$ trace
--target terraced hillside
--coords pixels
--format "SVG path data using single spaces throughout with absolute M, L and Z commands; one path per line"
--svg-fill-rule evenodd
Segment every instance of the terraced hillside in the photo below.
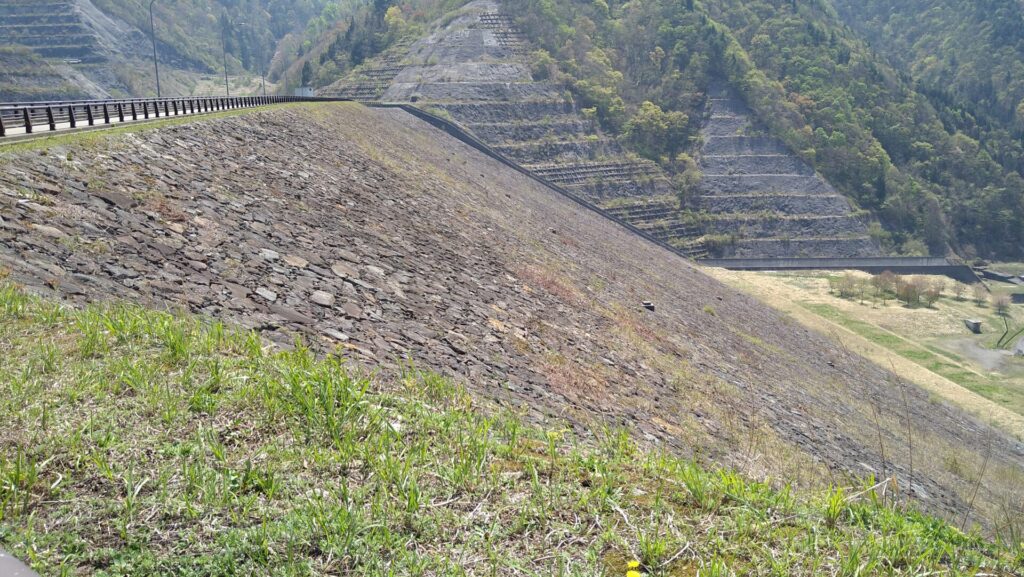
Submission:
M 802 160 L 791 152 L 779 139 L 756 134 L 751 111 L 735 92 L 720 84 L 709 89 L 709 116 L 702 133 L 704 143 L 699 158 L 703 176 L 698 204 L 702 208 L 705 231 L 721 240 L 715 246 L 716 256 L 759 257 L 859 257 L 879 255 L 879 249 L 869 236 L 865 222 L 854 216 L 849 202 Z
M 649 242 L 399 110 L 371 110 L 352 103 L 282 107 L 112 136 L 90 133 L 0 150 L 0 267 L 30 291 L 80 304 L 114 298 L 193 313 L 254 329 L 268 342 L 292 348 L 298 338 L 320 353 L 335 353 L 352 366 L 391 376 L 414 365 L 454 377 L 482 402 L 506 406 L 551 430 L 570 426 L 589 439 L 609 427 L 626 429 L 644 443 L 670 452 L 732 465 L 759 478 L 785 479 L 798 486 L 857 482 L 867 475 L 898 479 L 902 498 L 911 497 L 927 510 L 960 520 L 968 511 L 980 469 L 990 464 L 971 517 L 991 527 L 1018 513 L 1024 473 L 1024 445 L 949 404 L 897 379 L 844 347 L 707 277 L 681 257 Z M 111 376 L 119 394 L 133 395 L 131 375 Z M 182 374 L 182 387 L 202 387 L 192 376 Z
M 323 93 L 357 99 L 411 102 L 447 115 L 495 148 L 548 179 L 694 256 L 759 257 L 843 257 L 879 255 L 863 221 L 855 217 L 847 200 L 777 139 L 749 135 L 754 131 L 751 110 L 725 85 L 709 88 L 709 117 L 703 130 L 704 144 L 699 154 L 704 177 L 697 204 L 684 212 L 669 180 L 656 164 L 630 156 L 615 139 L 607 137 L 575 108 L 561 85 L 533 80 L 527 58 L 528 43 L 496 0 L 477 0 L 413 45 L 397 47 L 329 88 Z
M 498 2 L 491 0 L 478 0 L 467 5 L 455 18 L 439 26 L 426 37 L 410 45 L 397 47 L 325 90 L 321 94 L 364 100 L 411 102 L 447 115 L 490 145 L 553 182 L 594 203 L 613 210 L 661 240 L 673 244 L 693 256 L 704 256 L 699 229 L 682 224 L 671 182 L 656 164 L 630 156 L 616 141 L 603 135 L 592 121 L 585 119 L 567 98 L 563 87 L 555 83 L 534 81 L 525 55 L 530 46 Z M 652 208 L 662 209 L 655 217 Z
M 52 63 L 44 59 L 25 47 L 0 47 L 0 102 L 14 102 L 64 99 L 70 98 L 75 99 L 106 96 L 105 91 L 94 85 L 70 67 Z
M 63 98 L 78 97 L 83 91 L 95 97 L 109 96 L 109 90 L 124 91 L 126 79 L 118 77 L 118 68 L 124 68 L 125 60 L 146 56 L 147 39 L 139 30 L 101 11 L 89 0 L 0 0 L 0 46 L 18 46 L 28 48 L 52 67 L 57 67 L 65 79 L 66 88 L 56 95 Z M 23 76 L 19 82 L 30 89 L 37 89 L 51 85 L 31 75 Z
M 0 45 L 18 45 L 28 47 L 41 56 L 49 58 L 71 59 L 87 62 L 102 62 L 104 54 L 96 33 L 85 24 L 75 0 L 0 0 Z

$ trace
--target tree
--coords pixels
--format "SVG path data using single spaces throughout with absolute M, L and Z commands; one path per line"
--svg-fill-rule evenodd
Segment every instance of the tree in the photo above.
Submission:
M 304 64 L 301 71 L 301 86 L 311 86 L 314 78 L 314 70 L 311 62 L 307 60 Z
M 897 283 L 898 277 L 890 271 L 885 271 L 877 275 L 874 275 L 871 279 L 871 283 L 875 290 L 876 297 L 879 297 L 885 300 L 889 293 L 893 292 Z
M 979 283 L 973 286 L 972 291 L 973 298 L 977 306 L 984 306 L 988 299 L 989 293 L 986 287 L 983 284 Z
M 624 126 L 624 136 L 636 151 L 643 156 L 655 160 L 662 160 L 666 158 L 674 158 L 676 154 L 687 142 L 689 117 L 681 112 L 666 112 L 659 106 L 649 101 L 644 101 L 637 112 Z
M 953 291 L 956 301 L 962 301 L 968 287 L 963 283 L 958 281 L 953 283 Z
M 998 315 L 1003 316 L 1007 316 L 1009 312 L 1012 301 L 1008 295 L 992 295 L 992 305 Z
M 675 175 L 673 180 L 681 208 L 685 209 L 689 207 L 693 204 L 693 198 L 698 194 L 703 175 L 696 162 L 693 158 L 683 152 L 676 156 L 672 171 Z
M 920 279 L 912 277 L 900 277 L 897 283 L 896 292 L 897 298 L 905 303 L 909 306 L 915 306 L 920 304 L 921 298 L 925 290 L 924 284 Z

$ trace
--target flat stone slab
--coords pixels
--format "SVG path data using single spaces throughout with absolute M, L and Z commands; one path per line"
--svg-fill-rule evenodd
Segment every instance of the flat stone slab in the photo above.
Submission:
M 37 574 L 18 560 L 11 556 L 0 548 L 0 577 L 37 577 Z

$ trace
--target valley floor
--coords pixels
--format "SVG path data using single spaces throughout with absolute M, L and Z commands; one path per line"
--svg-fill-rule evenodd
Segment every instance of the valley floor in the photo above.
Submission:
M 880 299 L 869 293 L 863 297 L 841 297 L 830 289 L 829 278 L 840 274 L 810 271 L 798 273 L 755 273 L 709 269 L 709 274 L 787 312 L 808 326 L 846 342 L 852 349 L 884 366 L 895 366 L 900 375 L 929 389 L 939 397 L 954 401 L 981 418 L 998 424 L 1019 438 L 1024 438 L 1024 358 L 1013 356 L 1013 344 L 1024 335 L 1024 309 L 1013 305 L 1005 317 L 998 315 L 988 298 L 976 301 L 969 289 L 958 298 L 951 289 L 952 281 L 944 277 L 919 277 L 927 282 L 940 282 L 946 285 L 945 294 L 932 306 L 909 307 L 893 298 Z M 983 321 L 983 335 L 973 335 L 965 325 L 965 320 Z M 1010 347 L 995 347 L 1005 334 Z M 857 277 L 868 277 L 863 273 L 850 272 Z

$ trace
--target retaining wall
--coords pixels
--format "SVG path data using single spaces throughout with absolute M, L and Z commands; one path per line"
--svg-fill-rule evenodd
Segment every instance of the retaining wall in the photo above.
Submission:
M 861 258 L 839 259 L 828 258 L 764 259 L 704 259 L 697 262 L 702 265 L 733 270 L 764 271 L 808 270 L 858 270 L 874 274 L 878 274 L 887 271 L 899 274 L 943 275 L 959 281 L 971 284 L 981 282 L 973 270 L 968 265 L 954 264 L 943 258 L 909 257 L 905 258 L 885 257 L 883 258 Z

